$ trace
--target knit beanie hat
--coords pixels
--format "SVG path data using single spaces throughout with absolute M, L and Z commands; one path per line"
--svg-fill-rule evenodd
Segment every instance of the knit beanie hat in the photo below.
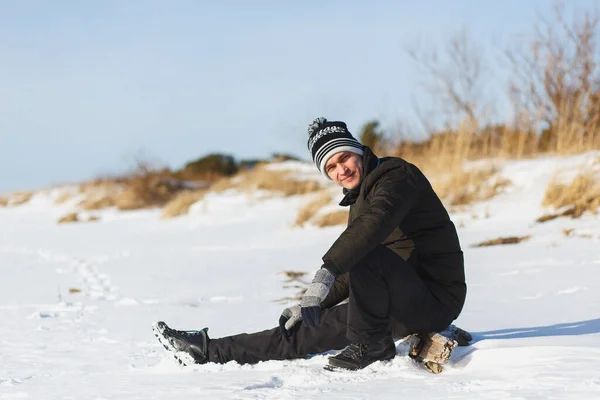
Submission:
M 331 180 L 324 170 L 326 164 L 330 157 L 339 152 L 348 151 L 355 153 L 361 156 L 364 154 L 363 149 L 363 145 L 349 132 L 345 123 L 340 121 L 329 121 L 322 117 L 314 120 L 308 127 L 308 149 L 312 156 L 313 161 L 321 173 Z

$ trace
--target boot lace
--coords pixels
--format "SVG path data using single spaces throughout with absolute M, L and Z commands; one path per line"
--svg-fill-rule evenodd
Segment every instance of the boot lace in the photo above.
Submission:
M 187 330 L 189 331 L 181 330 L 177 330 L 169 328 L 169 332 L 172 337 L 171 342 L 173 339 L 180 340 L 177 338 L 181 338 L 187 340 L 191 344 L 200 344 L 204 345 L 206 337 L 205 331 L 201 330 L 200 331 L 194 330 Z
M 189 337 L 194 337 L 201 336 L 203 332 L 201 331 L 178 331 L 179 333 Z
M 365 350 L 364 345 L 354 343 L 344 349 L 341 354 L 344 356 L 354 360 L 362 358 L 364 351 Z
M 166 331 L 171 333 L 177 335 L 189 338 L 194 338 L 202 335 L 204 331 L 190 330 L 178 330 L 170 328 L 169 327 Z

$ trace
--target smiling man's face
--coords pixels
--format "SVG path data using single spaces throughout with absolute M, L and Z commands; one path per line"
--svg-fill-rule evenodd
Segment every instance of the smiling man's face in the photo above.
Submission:
M 363 171 L 362 157 L 353 152 L 348 151 L 344 151 L 335 154 L 331 157 L 330 157 L 325 166 L 325 171 L 330 178 L 339 185 L 347 189 L 355 189 L 361 182 Z

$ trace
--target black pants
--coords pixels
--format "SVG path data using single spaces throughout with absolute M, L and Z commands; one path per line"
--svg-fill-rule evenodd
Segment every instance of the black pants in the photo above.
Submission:
M 367 343 L 383 338 L 386 334 L 399 339 L 409 334 L 440 331 L 446 328 L 454 318 L 451 311 L 434 297 L 412 267 L 396 254 L 383 246 L 379 246 L 365 257 L 357 266 L 350 271 L 350 289 L 349 302 L 322 311 L 321 324 L 318 328 L 309 328 L 303 324 L 299 328 L 289 339 L 280 333 L 279 327 L 251 334 L 242 334 L 210 340 L 208 350 L 209 362 L 223 363 L 234 360 L 242 364 L 271 360 L 279 360 L 299 358 L 312 354 L 343 348 L 351 343 Z

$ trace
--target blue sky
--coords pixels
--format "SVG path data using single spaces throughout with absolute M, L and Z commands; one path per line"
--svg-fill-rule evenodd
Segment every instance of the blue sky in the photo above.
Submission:
M 274 152 L 287 152 L 306 157 L 306 125 L 317 116 L 346 121 L 354 133 L 369 119 L 378 118 L 385 127 L 394 127 L 400 120 L 415 121 L 414 101 L 429 101 L 422 95 L 420 70 L 406 53 L 411 46 L 437 46 L 464 26 L 493 60 L 496 47 L 518 39 L 518 34 L 530 32 L 537 14 L 549 14 L 553 4 L 550 0 L 506 1 L 477 0 L 365 1 L 124 1 L 0 1 L 0 192 L 40 187 L 121 172 L 132 166 L 137 156 L 150 158 L 175 169 L 212 151 L 226 152 L 240 158 L 265 157 Z M 567 5 L 590 10 L 598 1 L 573 0 Z

